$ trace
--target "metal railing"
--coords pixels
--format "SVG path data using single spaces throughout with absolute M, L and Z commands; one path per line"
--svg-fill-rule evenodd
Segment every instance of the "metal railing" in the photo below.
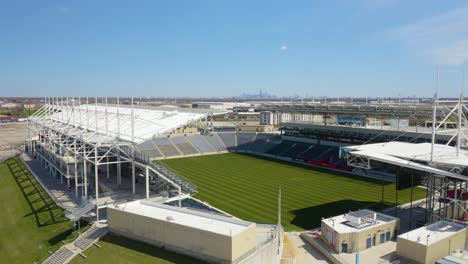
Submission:
M 150 163 L 149 166 L 159 173 L 173 181 L 174 183 L 178 184 L 185 193 L 196 193 L 197 191 L 196 186 L 191 182 L 187 179 L 185 177 L 181 176 L 171 169 L 167 167 L 167 166 L 160 162 L 155 162 L 157 163 Z
M 96 207 L 96 203 L 95 200 L 87 199 L 83 204 L 76 208 L 67 210 L 65 212 L 65 217 L 66 217 L 72 221 L 76 221 L 88 213 Z

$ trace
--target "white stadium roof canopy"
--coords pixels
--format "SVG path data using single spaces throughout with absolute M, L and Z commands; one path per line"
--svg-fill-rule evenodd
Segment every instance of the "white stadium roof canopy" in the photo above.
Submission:
M 128 141 L 132 141 L 132 108 L 128 106 L 120 107 L 113 105 L 106 106 L 104 105 L 84 104 L 79 106 L 62 108 L 60 112 L 56 112 L 48 116 L 48 118 L 58 122 L 64 122 L 70 125 L 91 131 Z M 208 111 L 198 111 L 190 109 L 183 109 L 179 108 L 173 109 L 149 108 L 140 108 L 133 108 L 134 117 L 133 121 L 134 125 L 134 138 L 133 142 L 138 144 L 155 136 L 162 135 L 178 128 L 199 120 L 208 115 Z
M 355 146 L 344 147 L 343 149 L 353 150 L 354 152 L 359 151 L 371 152 L 377 154 L 389 155 L 403 159 L 424 162 L 431 162 L 431 143 L 411 143 L 394 141 L 394 142 L 377 143 Z M 468 151 L 460 149 L 460 153 L 457 157 L 457 152 L 455 147 L 439 144 L 434 144 L 434 153 L 432 162 L 436 164 L 451 166 L 455 165 L 458 166 L 468 167 Z
M 458 157 L 456 148 L 450 146 L 438 144 L 434 144 L 434 153 L 432 162 L 436 167 L 431 166 L 431 143 L 418 143 L 396 142 L 392 142 L 378 143 L 344 147 L 342 149 L 353 156 L 363 157 L 369 159 L 400 166 L 445 176 L 467 180 L 466 176 L 454 173 L 437 167 L 442 167 L 448 168 L 453 167 L 468 167 L 468 151 L 461 149 Z

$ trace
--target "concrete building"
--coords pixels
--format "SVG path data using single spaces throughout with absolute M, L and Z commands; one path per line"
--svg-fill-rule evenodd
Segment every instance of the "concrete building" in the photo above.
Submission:
M 353 253 L 384 243 L 393 239 L 398 232 L 399 228 L 399 219 L 394 217 L 379 213 L 365 209 L 321 220 L 321 235 L 323 240 L 337 253 Z
M 283 122 L 296 122 L 317 123 L 323 123 L 323 115 L 317 115 L 305 113 L 287 113 L 268 111 L 261 111 L 260 114 L 260 124 L 265 125 L 279 125 Z
M 116 206 L 108 207 L 108 225 L 111 232 L 133 239 L 138 240 L 182 254 L 191 256 L 211 263 L 239 263 L 251 259 L 251 255 L 255 255 L 258 237 L 255 223 L 243 221 L 235 218 L 170 206 L 158 203 L 145 201 L 136 201 Z
M 15 103 L 4 103 L 6 104 L 2 104 L 1 107 L 2 108 L 11 109 L 19 107 L 19 104 Z
M 466 235 L 466 231 L 463 225 L 443 220 L 414 230 L 398 236 L 397 243 L 397 253 L 399 256 L 417 263 L 423 264 L 435 263 L 440 259 L 450 255 L 455 251 L 465 248 Z
M 280 115 L 270 111 L 263 111 L 261 112 L 260 113 L 260 125 L 279 125 L 280 121 Z

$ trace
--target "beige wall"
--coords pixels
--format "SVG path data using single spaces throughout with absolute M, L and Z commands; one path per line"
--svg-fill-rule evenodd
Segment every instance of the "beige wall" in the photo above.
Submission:
M 436 242 L 432 244 L 428 247 L 426 259 L 426 263 L 434 263 L 438 260 L 446 256 L 451 254 L 455 250 L 464 248 L 465 246 L 466 230 L 462 230 L 451 236 L 448 238 L 441 241 Z
M 247 253 L 251 253 L 255 251 L 256 245 L 256 229 L 255 225 L 251 225 L 253 226 L 248 227 L 248 229 L 232 237 L 232 254 L 231 258 L 232 260 L 236 260 L 243 256 Z
M 384 236 L 387 231 L 391 231 L 391 239 L 395 238 L 395 229 L 398 234 L 399 226 L 399 221 L 396 220 L 389 222 L 369 228 L 367 228 L 361 231 L 350 233 L 337 233 L 337 237 L 336 241 L 335 250 L 338 253 L 342 253 L 342 245 L 345 241 L 348 245 L 348 252 L 346 253 L 351 253 L 367 249 L 367 238 L 373 238 L 375 234 L 375 244 L 376 246 L 380 244 L 380 234 L 384 233 Z M 333 243 L 333 240 L 328 242 Z
M 397 242 L 397 254 L 402 257 L 413 261 L 416 263 L 423 263 L 425 262 L 426 254 L 426 246 L 408 240 L 403 237 L 398 237 Z
M 114 233 L 161 247 L 183 254 L 188 255 L 211 262 L 219 262 L 230 263 L 250 251 L 255 249 L 256 244 L 255 235 L 255 225 L 252 225 L 242 232 L 238 234 L 232 239 L 231 237 L 185 226 L 174 223 L 147 217 L 111 208 L 108 208 L 108 222 L 109 230 Z
M 444 257 L 450 255 L 454 251 L 465 247 L 466 232 L 464 228 L 451 236 L 442 240 L 435 242 L 427 246 L 423 244 L 418 243 L 405 239 L 404 236 L 398 238 L 397 243 L 397 254 L 404 258 L 409 259 L 417 263 L 424 264 L 433 264 L 438 260 Z

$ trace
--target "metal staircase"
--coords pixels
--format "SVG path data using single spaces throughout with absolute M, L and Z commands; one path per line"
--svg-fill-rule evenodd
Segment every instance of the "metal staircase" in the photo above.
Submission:
M 188 193 L 196 193 L 197 191 L 195 185 L 190 182 L 190 181 L 179 175 L 177 173 L 160 163 L 151 163 L 148 165 L 152 168 L 158 173 L 166 177 L 174 182 L 180 186 L 183 192 Z
M 43 262 L 43 264 L 59 264 L 68 263 L 71 259 L 75 255 L 74 252 L 69 249 L 65 247 L 61 247 L 60 249 L 56 251 L 56 252 Z
M 79 237 L 74 243 L 74 245 L 84 251 L 85 250 L 92 245 L 99 239 L 105 235 L 107 233 L 108 229 L 105 227 L 99 227 L 95 225 L 93 225 L 93 226 Z
M 136 157 L 143 156 L 145 155 L 140 155 L 141 152 L 136 149 L 135 150 L 135 159 L 141 163 L 146 164 L 153 169 L 156 173 L 160 174 L 169 179 L 181 187 L 182 191 L 186 193 L 196 193 L 197 191 L 196 186 L 187 179 L 179 175 L 178 174 L 161 163 L 154 163 L 150 162 L 152 161 L 139 159 Z M 130 149 L 124 149 L 126 153 L 131 154 L 129 153 Z
M 107 226 L 103 225 L 97 225 L 95 224 L 89 229 L 78 237 L 75 241 L 69 244 L 64 245 L 47 258 L 43 263 L 46 264 L 63 264 L 67 263 L 77 255 L 81 253 L 94 244 L 102 237 L 107 234 L 108 230 Z
M 66 217 L 72 221 L 76 221 L 78 220 L 85 215 L 95 208 L 96 206 L 95 200 L 86 200 L 82 205 L 76 208 L 67 210 L 65 212 L 65 217 Z

